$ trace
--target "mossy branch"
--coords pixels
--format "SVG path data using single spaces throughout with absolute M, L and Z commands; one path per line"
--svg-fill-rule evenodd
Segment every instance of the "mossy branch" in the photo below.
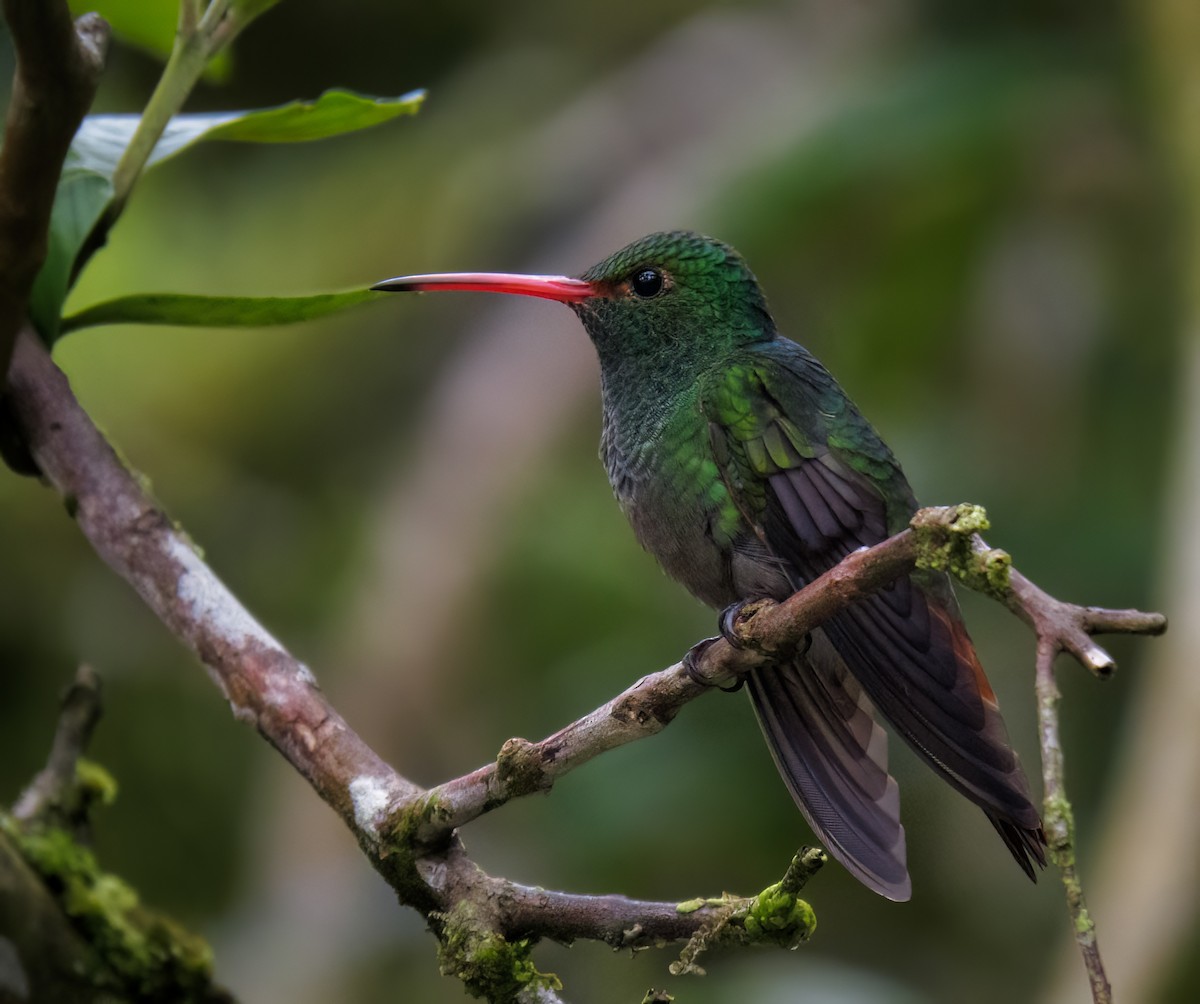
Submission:
M 103 767 L 82 758 L 100 714 L 99 680 L 88 666 L 81 667 L 64 697 L 48 763 L 20 797 L 11 815 L 0 813 L 0 935 L 13 946 L 18 985 L 24 986 L 29 1000 L 176 1000 L 207 1004 L 233 1001 L 229 994 L 212 983 L 212 954 L 207 944 L 162 914 L 143 906 L 136 891 L 119 877 L 103 870 L 88 845 L 92 808 L 113 802 L 117 785 Z
M 718 900 L 693 901 L 678 905 L 681 912 L 708 905 L 716 910 L 714 916 L 689 939 L 676 962 L 669 969 L 673 975 L 689 974 L 704 975 L 705 970 L 696 963 L 701 955 L 715 948 L 738 945 L 771 944 L 793 951 L 810 938 L 816 929 L 816 918 L 811 906 L 797 895 L 807 882 L 827 861 L 827 855 L 819 849 L 805 848 L 795 855 L 782 879 L 753 897 L 746 898 L 724 897 Z

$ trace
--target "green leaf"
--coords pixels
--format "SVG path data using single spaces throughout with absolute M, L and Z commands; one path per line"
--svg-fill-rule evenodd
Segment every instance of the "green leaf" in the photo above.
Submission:
M 31 307 L 34 322 L 48 343 L 58 336 L 62 304 L 70 287 L 75 260 L 90 233 L 107 209 L 112 195 L 112 176 L 140 120 L 138 115 L 96 115 L 85 118 L 67 155 L 52 215 L 48 257 L 34 285 Z M 244 142 L 299 142 L 323 139 L 381 124 L 397 117 L 416 113 L 424 98 L 423 90 L 392 98 L 378 98 L 332 89 L 311 102 L 295 102 L 277 107 L 257 110 L 178 115 L 171 120 L 148 160 L 149 169 L 200 141 L 214 139 Z M 164 320 L 160 323 L 282 323 L 306 318 L 300 315 L 282 320 L 220 322 Z M 245 0 L 251 6 L 262 7 L 268 0 Z M 148 318 L 140 323 L 156 323 L 158 319 Z
M 380 98 L 361 95 L 345 90 L 329 90 L 312 102 L 298 101 L 268 109 L 178 115 L 171 120 L 148 160 L 148 167 L 158 164 L 202 140 L 215 139 L 246 142 L 299 142 L 323 139 L 381 124 L 399 116 L 415 114 L 424 99 L 424 91 L 416 91 L 394 98 Z M 74 140 L 67 159 L 67 164 L 111 175 L 138 125 L 139 115 L 88 115 Z
M 44 339 L 50 344 L 57 336 L 61 307 L 70 285 L 72 268 L 78 251 L 108 205 L 113 190 L 110 178 L 90 171 L 67 168 L 60 179 L 51 216 L 46 259 L 34 282 L 30 297 L 30 316 Z
M 424 98 L 424 91 L 417 91 L 392 99 L 370 98 L 343 89 L 330 89 L 313 102 L 295 101 L 284 105 L 247 114 L 211 116 L 213 124 L 206 138 L 256 142 L 298 142 L 316 140 L 371 127 L 400 115 L 415 114 Z M 198 120 L 206 116 L 194 116 Z
M 182 294 L 137 294 L 101 302 L 64 319 L 61 328 L 63 334 L 82 328 L 116 323 L 211 327 L 254 327 L 295 323 L 315 319 L 378 299 L 385 294 L 360 288 L 340 292 L 291 297 L 243 297 Z

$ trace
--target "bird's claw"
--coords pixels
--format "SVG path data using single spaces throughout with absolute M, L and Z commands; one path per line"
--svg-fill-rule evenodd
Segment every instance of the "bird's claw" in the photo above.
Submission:
M 699 660 L 707 650 L 717 639 L 711 637 L 699 641 L 686 652 L 681 661 L 682 667 L 686 676 L 694 682 L 702 686 L 712 686 L 711 682 L 702 675 L 699 669 Z
M 694 682 L 702 686 L 709 687 L 713 686 L 722 691 L 728 693 L 738 692 L 744 685 L 744 678 L 739 678 L 734 685 L 727 687 L 718 685 L 701 673 L 699 663 L 705 653 L 712 644 L 718 640 L 715 636 L 702 640 L 691 647 L 681 660 L 684 674 Z
M 741 632 L 741 624 L 756 613 L 766 603 L 771 602 L 758 599 L 748 599 L 734 602 L 723 609 L 718 618 L 718 629 L 722 637 L 734 648 L 740 651 L 753 646 L 747 644 L 747 640 Z

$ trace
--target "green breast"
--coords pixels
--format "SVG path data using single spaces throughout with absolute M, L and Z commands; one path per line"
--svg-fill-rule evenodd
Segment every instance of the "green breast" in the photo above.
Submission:
M 675 500 L 670 506 L 695 513 L 702 512 L 711 530 L 714 543 L 726 548 L 747 526 L 731 495 L 714 452 L 714 442 L 708 422 L 700 410 L 698 389 L 693 388 L 664 427 L 656 451 L 666 489 Z

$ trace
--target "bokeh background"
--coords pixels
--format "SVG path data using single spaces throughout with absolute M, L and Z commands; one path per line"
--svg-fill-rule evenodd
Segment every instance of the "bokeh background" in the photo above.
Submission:
M 428 87 L 423 113 L 358 136 L 300 148 L 209 144 L 150 175 L 70 303 L 147 290 L 277 295 L 340 288 L 412 271 L 474 268 L 576 273 L 632 238 L 663 227 L 704 230 L 739 246 L 763 281 L 781 328 L 820 355 L 893 446 L 924 501 L 985 503 L 1001 545 L 1034 580 L 1066 599 L 1164 609 L 1175 623 L 1165 640 L 1112 640 L 1122 672 L 1104 685 L 1062 662 L 1063 724 L 1082 870 L 1120 1001 L 1191 1002 L 1200 976 L 1196 606 L 1200 601 L 1195 499 L 1200 435 L 1195 253 L 1200 185 L 1195 95 L 1200 26 L 1186 3 L 957 3 L 940 0 L 507 4 L 286 0 L 240 39 L 225 81 L 200 87 L 191 110 L 273 105 L 339 85 L 386 96 Z M 356 729 L 409 778 L 433 784 L 489 761 L 508 736 L 545 736 L 711 633 L 714 620 L 637 549 L 596 460 L 599 379 L 590 347 L 569 311 L 541 301 L 453 296 L 399 299 L 309 326 L 239 332 L 110 327 L 69 336 L 55 350 L 82 400 L 247 605 L 305 661 Z M 219 977 L 247 1002 L 461 1001 L 461 985 L 438 975 L 432 937 L 394 901 L 332 814 L 254 733 L 234 721 L 204 673 L 88 548 L 56 499 L 34 481 L 0 471 L 0 798 L 8 802 L 43 761 L 59 693 L 80 660 L 106 678 L 108 708 L 92 752 L 118 776 L 122 796 L 97 826 L 101 860 L 215 944 Z M 873 897 L 833 864 L 809 887 L 820 931 L 802 951 L 710 957 L 706 979 L 668 977 L 669 951 L 617 957 L 599 945 L 539 948 L 539 966 L 562 974 L 573 1002 L 637 1001 L 649 986 L 666 986 L 680 1002 L 1077 1002 L 1087 995 L 1055 873 L 1028 885 L 983 818 L 896 744 L 915 895 L 902 906 Z M 779 782 L 744 698 L 715 694 L 693 704 L 662 736 L 601 757 L 543 798 L 527 799 L 470 826 L 464 839 L 483 867 L 532 885 L 673 899 L 763 888 L 810 836 Z M 1037 773 L 1032 636 L 999 608 L 967 595 L 965 610 L 1024 760 Z M 134 48 L 115 48 L 97 109 L 138 110 L 160 65 Z

